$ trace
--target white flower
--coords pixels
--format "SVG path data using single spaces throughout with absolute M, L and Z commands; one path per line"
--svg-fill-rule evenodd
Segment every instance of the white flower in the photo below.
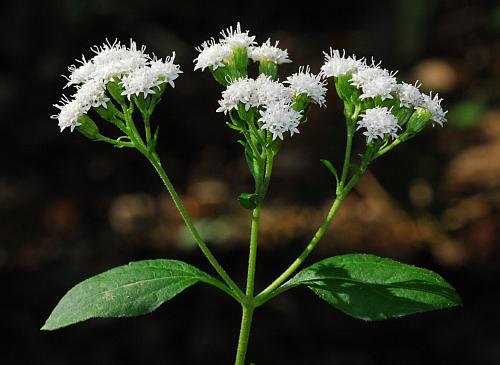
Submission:
M 137 96 L 142 93 L 145 99 L 149 94 L 154 94 L 157 90 L 159 85 L 165 81 L 160 80 L 150 67 L 145 67 L 141 68 L 138 68 L 122 78 L 121 83 L 123 88 L 122 95 L 126 95 L 129 100 L 133 94 Z
M 299 72 L 287 77 L 287 81 L 283 82 L 289 84 L 292 91 L 296 95 L 304 93 L 308 95 L 313 101 L 321 106 L 325 104 L 325 95 L 327 90 L 325 86 L 325 81 L 322 81 L 320 75 L 311 74 L 309 66 L 305 68 L 303 66 L 299 68 Z
M 300 133 L 297 128 L 300 123 L 301 114 L 291 108 L 289 104 L 281 102 L 269 105 L 265 110 L 261 112 L 261 118 L 258 120 L 263 123 L 261 128 L 267 130 L 273 134 L 273 141 L 277 138 L 283 139 L 283 133 L 289 132 L 291 136 L 295 133 Z
M 446 121 L 446 113 L 448 112 L 443 110 L 440 104 L 443 99 L 440 99 L 437 93 L 432 98 L 432 92 L 428 95 L 422 94 L 423 101 L 421 107 L 427 110 L 431 113 L 433 122 L 438 123 L 441 127 Z
M 177 79 L 180 73 L 184 73 L 180 69 L 179 65 L 174 64 L 175 57 L 175 53 L 174 51 L 171 57 L 166 56 L 165 61 L 154 58 L 149 64 L 151 71 L 159 81 L 160 80 L 164 82 L 168 82 L 172 87 L 175 87 L 174 80 Z
M 85 113 L 92 107 L 101 107 L 107 108 L 107 103 L 110 99 L 106 95 L 106 87 L 103 81 L 93 79 L 86 82 L 78 88 L 77 92 L 75 93 L 74 98 L 82 107 Z
M 418 89 L 420 86 L 418 82 L 413 85 L 403 82 L 402 84 L 398 84 L 395 91 L 396 95 L 400 98 L 400 107 L 414 108 L 422 106 L 423 100 L 422 95 Z
M 220 112 L 224 112 L 224 114 L 233 109 L 237 109 L 238 105 L 240 102 L 244 104 L 247 111 L 253 106 L 257 106 L 258 104 L 256 97 L 255 88 L 255 80 L 246 78 L 242 78 L 232 82 L 222 93 L 222 98 L 223 99 L 219 100 L 220 107 L 215 111 Z
M 145 48 L 144 46 L 138 49 L 136 43 L 131 40 L 129 48 L 117 41 L 111 44 L 110 42 L 105 43 L 101 46 L 95 46 L 90 49 L 97 55 L 91 60 L 95 66 L 95 70 L 92 76 L 92 78 L 105 80 L 106 81 L 110 80 L 116 76 L 120 76 L 127 73 L 131 72 L 139 67 L 144 67 L 148 62 L 150 58 L 145 52 Z
M 70 100 L 64 95 L 59 104 L 52 105 L 60 110 L 59 114 L 50 116 L 53 119 L 58 119 L 58 123 L 61 133 L 65 128 L 70 128 L 71 132 L 77 127 L 81 125 L 78 121 L 79 117 L 86 113 L 83 105 L 77 100 Z
M 330 47 L 330 53 L 323 52 L 325 56 L 325 62 L 321 69 L 321 73 L 326 77 L 337 77 L 345 75 L 349 73 L 355 72 L 366 65 L 363 59 L 357 60 L 355 55 L 345 57 L 345 50 L 343 50 L 341 55 L 339 50 L 335 50 Z
M 65 88 L 71 85 L 77 85 L 82 83 L 91 79 L 95 71 L 96 67 L 92 61 L 87 61 L 83 55 L 81 60 L 76 61 L 81 64 L 80 66 L 72 65 L 67 68 L 71 75 L 67 76 L 63 75 L 69 82 L 65 85 Z
M 291 104 L 292 100 L 292 92 L 291 88 L 287 87 L 278 81 L 274 81 L 269 77 L 263 74 L 261 74 L 255 81 L 255 88 L 256 98 L 258 105 L 264 106 L 280 102 Z
M 391 92 L 395 91 L 397 84 L 396 78 L 394 76 L 397 72 L 389 72 L 388 70 L 380 68 L 377 66 L 368 66 L 360 69 L 352 75 L 350 84 L 362 89 L 363 93 L 361 94 L 360 99 L 379 97 L 383 100 L 393 98 Z
M 228 45 L 217 43 L 213 38 L 207 41 L 206 41 L 200 46 L 195 49 L 200 53 L 194 60 L 196 64 L 193 70 L 201 69 L 203 72 L 206 67 L 212 67 L 214 70 L 220 67 L 225 67 L 224 61 L 228 61 L 232 55 L 231 49 Z
M 253 40 L 255 40 L 255 36 L 250 36 L 248 30 L 244 32 L 241 31 L 241 27 L 239 21 L 235 29 L 231 26 L 225 30 L 220 32 L 223 38 L 219 40 L 221 44 L 226 45 L 232 50 L 239 48 L 247 48 L 257 43 Z
M 249 58 L 256 62 L 260 62 L 264 61 L 273 62 L 277 64 L 289 63 L 292 62 L 288 57 L 288 53 L 286 49 L 284 50 L 278 48 L 279 41 L 276 41 L 274 47 L 270 43 L 270 38 L 259 47 L 251 47 L 249 50 Z
M 367 143 L 370 143 L 374 139 L 383 139 L 386 134 L 389 134 L 392 138 L 397 138 L 397 130 L 401 128 L 398 124 L 397 118 L 395 117 L 387 107 L 376 107 L 371 109 L 367 109 L 364 114 L 360 115 L 361 118 L 358 122 L 357 130 L 361 128 L 366 128 L 366 131 L 362 133 L 368 137 Z

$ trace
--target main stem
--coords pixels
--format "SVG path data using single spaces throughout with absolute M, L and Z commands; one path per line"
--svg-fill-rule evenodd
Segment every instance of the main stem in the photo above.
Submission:
M 252 321 L 254 311 L 254 307 L 243 304 L 242 307 L 242 315 L 240 331 L 237 352 L 235 361 L 235 365 L 244 365 L 245 361 Z

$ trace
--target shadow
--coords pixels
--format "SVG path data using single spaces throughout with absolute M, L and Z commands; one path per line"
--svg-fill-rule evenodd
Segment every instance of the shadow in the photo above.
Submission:
M 315 277 L 310 280 L 301 281 L 323 299 L 342 311 L 354 317 L 366 320 L 380 320 L 433 310 L 451 307 L 461 304 L 460 298 L 454 290 L 439 283 L 417 279 L 395 281 L 383 284 L 366 282 L 352 277 L 346 269 L 326 267 L 315 272 Z

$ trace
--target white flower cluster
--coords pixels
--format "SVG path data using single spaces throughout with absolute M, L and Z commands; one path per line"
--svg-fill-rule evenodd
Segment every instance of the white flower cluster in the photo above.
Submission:
M 369 65 L 365 59 L 357 59 L 355 55 L 345 57 L 345 51 L 330 49 L 330 53 L 325 53 L 325 62 L 321 69 L 322 77 L 339 77 L 350 74 L 350 84 L 355 87 L 361 89 L 360 99 L 377 98 L 384 100 L 398 98 L 400 107 L 411 108 L 423 108 L 432 114 L 432 122 L 442 125 L 446 120 L 445 116 L 447 112 L 443 110 L 440 104 L 442 100 L 437 94 L 433 96 L 422 94 L 419 90 L 420 86 L 418 82 L 413 85 L 405 83 L 398 84 L 395 76 L 397 72 L 391 72 L 372 61 Z M 387 134 L 395 138 L 398 127 L 396 117 L 386 108 L 377 108 L 367 109 L 358 124 L 358 128 L 367 128 L 365 133 L 369 142 L 373 139 L 383 139 Z
M 306 94 L 312 102 L 320 105 L 324 105 L 326 92 L 325 83 L 320 76 L 311 74 L 309 67 L 304 68 L 302 66 L 297 73 L 291 76 L 283 83 L 277 82 L 261 73 L 257 79 L 247 78 L 241 78 L 231 83 L 222 93 L 222 99 L 218 101 L 220 106 L 216 111 L 225 113 L 238 108 L 238 104 L 242 103 L 246 111 L 253 107 L 258 108 L 261 115 L 262 128 L 269 131 L 273 134 L 273 139 L 279 138 L 283 140 L 283 134 L 288 132 L 292 135 L 299 132 L 297 128 L 300 123 L 301 113 L 292 108 L 294 97 L 302 94 Z M 287 83 L 288 87 L 283 84 Z
M 108 42 L 100 46 L 95 46 L 90 49 L 96 54 L 92 59 L 88 60 L 84 57 L 77 61 L 81 66 L 71 65 L 68 69 L 71 74 L 65 78 L 69 81 L 65 87 L 73 85 L 77 88 L 77 92 L 70 98 L 63 96 L 59 104 L 53 105 L 60 110 L 59 114 L 50 117 L 58 120 L 61 131 L 69 127 L 72 132 L 79 125 L 78 118 L 86 113 L 93 107 L 107 107 L 107 103 L 110 99 L 106 96 L 106 84 L 111 81 L 118 81 L 123 89 L 122 94 L 130 99 L 131 95 L 138 95 L 142 93 L 145 97 L 153 93 L 164 83 L 168 83 L 173 87 L 174 81 L 182 72 L 178 65 L 174 64 L 175 53 L 170 57 L 166 57 L 165 61 L 152 57 L 145 53 L 145 46 L 138 49 L 136 43 L 131 40 L 129 48 L 117 41 L 112 43 Z
M 327 82 L 322 80 L 321 75 L 315 75 L 310 72 L 309 66 L 305 67 L 299 67 L 299 72 L 287 77 L 287 80 L 283 83 L 289 84 L 292 91 L 294 95 L 299 95 L 304 93 L 308 95 L 312 100 L 312 101 L 321 106 L 323 106 L 325 102 L 325 95 L 327 90 L 325 86 Z
M 248 30 L 243 32 L 239 21 L 234 29 L 232 26 L 220 33 L 222 37 L 218 42 L 213 38 L 204 42 L 195 49 L 200 53 L 194 60 L 195 65 L 194 70 L 200 69 L 203 71 L 210 67 L 214 70 L 220 67 L 225 67 L 226 64 L 232 60 L 233 51 L 237 49 L 246 49 L 248 53 L 249 58 L 256 62 L 267 61 L 273 62 L 277 64 L 288 63 L 292 61 L 288 58 L 288 51 L 278 48 L 278 40 L 273 47 L 269 39 L 260 46 L 256 46 L 255 37 L 250 35 Z
M 278 48 L 279 41 L 276 41 L 274 46 L 272 46 L 269 39 L 260 46 L 256 47 L 251 47 L 249 50 L 249 58 L 256 62 L 260 62 L 265 61 L 272 62 L 278 64 L 289 63 L 293 62 L 288 58 L 288 51 Z
M 367 109 L 364 114 L 360 115 L 361 118 L 358 122 L 358 129 L 365 127 L 366 131 L 362 133 L 368 138 L 367 142 L 370 143 L 374 139 L 383 139 L 386 134 L 389 134 L 391 137 L 396 138 L 398 129 L 401 129 L 396 118 L 387 107 L 374 107 L 376 108 Z

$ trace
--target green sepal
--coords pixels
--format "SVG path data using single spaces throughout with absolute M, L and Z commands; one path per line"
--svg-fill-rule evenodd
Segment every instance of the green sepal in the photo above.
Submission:
M 311 98 L 305 93 L 300 93 L 302 94 L 295 95 L 293 100 L 292 109 L 298 112 L 302 112 L 303 117 L 304 117 L 308 110 L 310 106 L 311 102 Z
M 215 71 L 211 65 L 209 68 L 214 78 L 217 82 L 223 86 L 228 86 L 230 82 L 229 81 L 226 76 L 228 76 L 227 70 L 226 70 L 228 66 L 227 65 L 223 67 L 218 67 Z
M 354 103 L 358 101 L 361 94 L 360 90 L 354 86 L 351 85 L 350 82 L 352 75 L 353 74 L 349 73 L 348 74 L 341 76 L 335 78 L 335 85 L 337 93 L 342 100 L 350 103 Z
M 85 136 L 86 137 L 91 140 L 99 140 L 101 136 L 99 132 L 99 129 L 95 122 L 88 116 L 84 114 L 78 118 L 78 122 L 81 124 L 77 127 L 78 132 Z
M 269 77 L 273 80 L 277 80 L 278 76 L 278 66 L 275 62 L 269 61 L 260 61 L 259 64 L 259 74 L 263 74 Z
M 122 95 L 123 89 L 117 80 L 110 80 L 106 85 L 106 87 L 111 96 L 121 105 L 126 105 L 126 101 L 124 96 Z
M 248 52 L 246 48 L 237 48 L 233 50 L 233 62 L 232 62 L 237 73 L 237 74 L 233 76 L 237 76 L 237 78 L 245 77 L 247 76 L 248 62 Z
M 253 193 L 243 193 L 239 195 L 238 200 L 241 206 L 246 209 L 251 210 L 255 209 L 259 204 L 260 202 L 260 198 L 258 194 Z

